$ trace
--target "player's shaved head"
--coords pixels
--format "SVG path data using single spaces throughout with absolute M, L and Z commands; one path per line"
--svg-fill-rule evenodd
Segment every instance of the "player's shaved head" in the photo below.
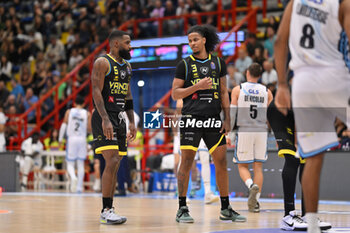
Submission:
M 122 39 L 124 35 L 130 36 L 127 32 L 119 30 L 113 30 L 110 34 L 108 38 L 109 42 L 110 43 L 117 39 Z

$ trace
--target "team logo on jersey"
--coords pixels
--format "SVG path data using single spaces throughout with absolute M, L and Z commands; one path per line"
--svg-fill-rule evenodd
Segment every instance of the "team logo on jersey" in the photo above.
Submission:
M 207 75 L 209 71 L 209 68 L 207 67 L 202 67 L 201 66 L 200 71 L 203 75 Z
M 259 94 L 259 91 L 258 90 L 250 89 L 248 91 L 249 94 Z
M 110 97 L 109 95 L 108 102 L 113 103 L 114 103 L 114 99 L 111 95 Z
M 120 73 L 122 73 L 120 75 L 123 80 L 126 76 L 126 73 L 123 69 Z
M 196 93 L 195 92 L 192 96 L 192 100 L 194 100 L 198 99 L 198 94 Z
M 210 62 L 212 63 L 210 64 L 212 69 L 215 69 L 216 67 L 214 62 Z
M 219 93 L 218 92 L 214 92 L 214 97 L 215 99 L 219 99 Z

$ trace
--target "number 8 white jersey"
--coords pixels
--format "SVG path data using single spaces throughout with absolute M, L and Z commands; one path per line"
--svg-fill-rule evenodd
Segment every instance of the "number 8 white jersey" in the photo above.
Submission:
M 69 113 L 67 129 L 67 137 L 81 137 L 86 138 L 87 132 L 87 122 L 88 114 L 86 110 L 81 108 L 72 108 Z
M 348 40 L 339 21 L 339 0 L 294 0 L 293 9 L 291 19 L 289 41 L 289 46 L 292 57 L 289 67 L 293 70 L 307 66 L 319 66 L 345 68 L 348 58 L 347 54 L 348 48 L 347 44 Z
M 240 93 L 238 99 L 237 105 L 238 109 L 237 114 L 237 126 L 241 127 L 256 128 L 267 128 L 267 115 L 268 91 L 265 85 L 250 82 L 246 82 L 240 85 Z

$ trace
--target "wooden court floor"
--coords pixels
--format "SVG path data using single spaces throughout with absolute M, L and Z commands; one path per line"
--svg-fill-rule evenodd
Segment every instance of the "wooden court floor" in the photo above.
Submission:
M 231 206 L 249 219 L 246 223 L 223 222 L 218 219 L 220 206 L 218 202 L 211 205 L 204 205 L 203 200 L 191 200 L 189 205 L 191 214 L 195 220 L 195 224 L 180 224 L 175 221 L 175 214 L 177 210 L 177 200 L 172 196 L 157 197 L 153 196 L 133 196 L 114 199 L 118 213 L 127 217 L 127 222 L 122 225 L 100 225 L 99 220 L 99 212 L 101 208 L 101 197 L 96 194 L 89 195 L 51 194 L 30 193 L 8 194 L 4 193 L 0 198 L 0 233 L 55 232 L 70 232 L 74 233 L 95 232 L 115 232 L 124 233 L 166 232 L 192 233 L 207 232 L 239 232 L 238 229 L 253 229 L 249 232 L 262 232 L 254 229 L 269 228 L 278 228 L 283 212 L 283 205 L 281 201 L 263 199 L 261 203 L 262 213 L 247 213 L 246 199 L 231 199 Z M 350 229 L 350 202 L 320 204 L 321 218 L 332 223 L 334 227 L 346 227 Z M 277 229 L 273 232 L 284 232 Z M 264 232 L 271 232 L 269 229 Z M 297 208 L 301 208 L 298 203 Z

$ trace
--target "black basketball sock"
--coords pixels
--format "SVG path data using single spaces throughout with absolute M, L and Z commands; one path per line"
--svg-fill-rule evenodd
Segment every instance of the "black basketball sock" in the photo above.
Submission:
M 186 206 L 186 196 L 182 197 L 179 196 L 179 210 L 182 206 Z
M 298 169 L 300 162 L 298 158 L 296 158 L 292 155 L 285 155 L 285 162 L 282 173 L 283 188 L 284 196 L 284 204 L 285 216 L 289 215 L 289 212 L 295 210 L 295 202 L 294 197 L 296 184 L 297 174 Z
M 222 197 L 220 195 L 221 203 L 221 210 L 227 209 L 229 205 L 229 197 L 228 196 Z
M 305 216 L 306 213 L 304 201 L 303 192 L 302 193 L 301 205 L 302 215 L 300 216 Z M 305 164 L 300 164 L 299 173 L 299 179 L 301 185 L 303 171 L 304 169 Z
M 105 208 L 110 209 L 112 208 L 112 204 L 113 202 L 112 198 L 108 197 L 104 197 L 102 198 L 103 202 L 103 207 L 102 212 Z

